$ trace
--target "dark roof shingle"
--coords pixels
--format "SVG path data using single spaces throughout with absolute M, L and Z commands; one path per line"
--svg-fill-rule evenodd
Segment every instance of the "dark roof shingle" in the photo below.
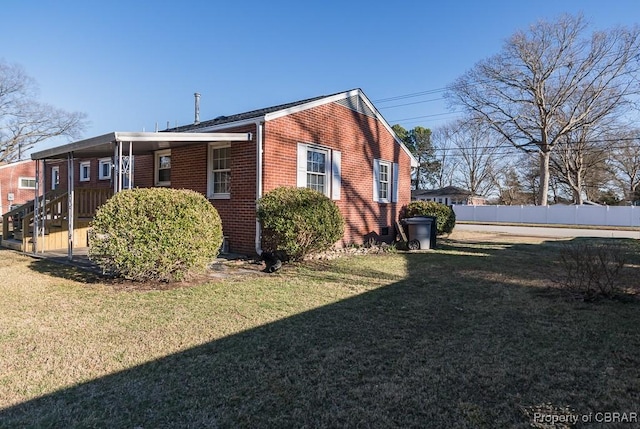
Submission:
M 219 116 L 211 120 L 203 121 L 198 124 L 191 124 L 180 126 L 170 129 L 164 130 L 170 132 L 184 132 L 202 128 L 214 126 L 246 120 L 260 117 L 270 113 L 294 107 L 335 95 L 340 94 L 339 92 L 335 94 L 319 96 L 311 98 L 259 109 L 227 116 Z

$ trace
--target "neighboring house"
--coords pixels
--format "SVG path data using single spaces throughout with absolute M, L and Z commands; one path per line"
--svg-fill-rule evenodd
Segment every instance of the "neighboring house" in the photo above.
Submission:
M 10 210 L 15 206 L 21 205 L 34 198 L 35 194 L 35 163 L 31 160 L 25 160 L 6 164 L 0 164 L 0 214 L 4 214 Z
M 73 189 L 119 189 L 128 187 L 127 181 L 132 177 L 131 187 L 146 187 L 161 186 L 196 190 L 206 196 L 220 213 L 229 251 L 250 254 L 260 253 L 260 228 L 256 220 L 256 201 L 264 194 L 280 186 L 296 186 L 316 189 L 336 202 L 347 222 L 342 244 L 361 243 L 372 237 L 383 242 L 395 239 L 395 222 L 401 207 L 411 202 L 411 168 L 417 166 L 416 160 L 393 132 L 390 126 L 360 89 L 343 92 L 213 119 L 156 133 L 112 133 L 34 153 L 31 158 L 44 161 L 44 190 L 68 188 L 68 165 L 73 168 Z M 120 162 L 112 163 L 120 157 L 125 165 L 132 158 L 131 168 L 120 169 Z
M 411 192 L 412 196 L 412 200 L 417 200 L 432 201 L 448 205 L 485 205 L 487 200 L 483 197 L 477 195 L 473 195 L 472 192 L 453 186 L 448 186 L 443 188 L 431 190 L 414 190 Z

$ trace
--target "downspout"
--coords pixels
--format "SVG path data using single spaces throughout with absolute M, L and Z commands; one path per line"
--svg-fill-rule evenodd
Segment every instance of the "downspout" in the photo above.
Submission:
M 258 120 L 255 122 L 256 128 L 256 205 L 256 210 L 258 200 L 262 197 L 263 187 L 263 181 L 262 177 L 263 171 L 263 126 L 264 122 Z M 262 255 L 261 242 L 261 226 L 256 216 L 255 250 L 258 255 Z

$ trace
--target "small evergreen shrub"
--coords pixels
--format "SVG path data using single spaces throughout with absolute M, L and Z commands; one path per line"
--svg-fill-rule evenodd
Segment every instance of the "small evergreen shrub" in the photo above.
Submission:
M 204 271 L 209 263 L 217 256 L 223 239 L 221 221 L 217 211 L 202 194 L 192 191 L 161 188 L 123 190 L 117 193 L 100 208 L 91 224 L 89 235 L 89 257 L 102 268 L 104 272 L 129 279 L 141 281 L 181 281 L 189 275 Z
M 451 207 L 443 204 L 431 201 L 413 201 L 404 208 L 400 215 L 401 218 L 408 218 L 418 216 L 432 216 L 436 217 L 437 234 L 439 235 L 450 234 L 454 229 L 456 220 L 455 213 Z
M 257 215 L 262 226 L 263 240 L 262 246 L 265 251 L 271 252 L 282 251 L 292 260 L 298 260 L 311 253 L 325 251 L 342 238 L 344 231 L 344 220 L 338 208 L 333 201 L 319 192 L 306 188 L 279 187 L 265 194 L 259 201 Z

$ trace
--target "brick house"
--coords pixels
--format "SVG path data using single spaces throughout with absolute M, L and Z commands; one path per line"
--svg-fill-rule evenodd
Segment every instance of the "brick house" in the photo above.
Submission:
M 44 162 L 44 187 L 46 191 L 68 187 L 68 167 L 73 166 L 73 189 L 120 189 L 128 187 L 131 176 L 131 187 L 165 186 L 180 189 L 192 189 L 205 195 L 219 212 L 230 251 L 247 254 L 260 253 L 260 228 L 256 220 L 256 200 L 278 186 L 310 187 L 322 192 L 335 201 L 346 220 L 345 234 L 340 244 L 361 243 L 372 237 L 378 240 L 389 241 L 395 238 L 395 223 L 399 210 L 411 200 L 411 169 L 417 165 L 416 160 L 393 132 L 390 126 L 360 89 L 289 103 L 199 122 L 156 133 L 113 133 L 35 153 L 31 157 Z M 126 164 L 132 159 L 130 168 L 119 169 L 112 160 L 119 158 Z
M 0 164 L 0 214 L 4 214 L 10 210 L 15 206 L 21 205 L 34 198 L 35 194 L 35 164 L 30 159 L 16 162 L 4 164 Z
M 418 200 L 438 202 L 447 205 L 486 205 L 486 198 L 474 194 L 470 191 L 453 186 L 447 186 L 443 188 L 428 190 L 412 190 L 412 200 Z

